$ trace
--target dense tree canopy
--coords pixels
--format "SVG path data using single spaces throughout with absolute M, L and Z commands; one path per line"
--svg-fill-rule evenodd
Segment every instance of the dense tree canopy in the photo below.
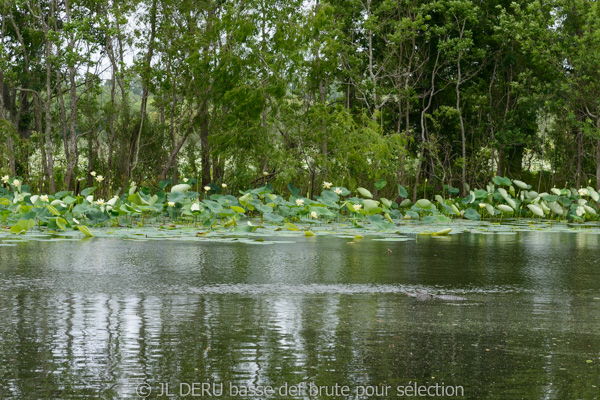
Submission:
M 233 188 L 270 183 L 283 189 L 290 181 L 311 196 L 324 179 L 349 187 L 363 186 L 376 190 L 375 181 L 397 182 L 414 189 L 414 197 L 428 185 L 470 188 L 499 175 L 535 180 L 542 189 L 569 182 L 579 186 L 590 180 L 600 183 L 600 10 L 597 2 L 588 0 L 509 1 L 451 0 L 313 0 L 231 0 L 0 0 L 0 173 L 23 177 L 41 190 L 77 189 L 80 181 L 91 184 L 93 171 L 104 176 L 113 194 L 122 191 L 132 179 L 151 185 L 162 179 L 196 178 L 200 185 L 227 183 Z

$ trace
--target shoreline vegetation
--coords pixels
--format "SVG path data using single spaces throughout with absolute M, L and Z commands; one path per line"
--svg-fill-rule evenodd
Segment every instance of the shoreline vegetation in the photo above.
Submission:
M 600 17 L 600 3 L 589 0 L 474 1 L 470 0 L 367 1 L 247 0 L 216 1 L 126 0 L 91 1 L 75 0 L 0 1 L 0 176 L 20 177 L 35 193 L 80 192 L 97 184 L 93 172 L 103 176 L 106 191 L 92 194 L 109 201 L 113 194 L 124 195 L 135 180 L 150 186 L 149 199 L 158 191 L 158 182 L 169 178 L 177 185 L 187 176 L 198 179 L 197 193 L 206 185 L 225 182 L 234 192 L 271 184 L 274 192 L 289 197 L 286 186 L 291 181 L 305 193 L 319 195 L 323 180 L 345 188 L 367 187 L 376 198 L 396 199 L 395 188 L 379 194 L 372 182 L 396 182 L 408 188 L 411 201 L 437 194 L 446 199 L 444 185 L 453 185 L 465 198 L 473 187 L 483 187 L 496 176 L 508 176 L 530 183 L 538 193 L 554 187 L 600 187 Z
M 324 180 L 319 196 L 302 193 L 291 183 L 287 185 L 286 192 L 275 192 L 270 184 L 232 194 L 227 184 L 199 186 L 195 179 L 185 179 L 189 182 L 173 185 L 171 180 L 163 180 L 154 188 L 133 182 L 124 195 L 106 199 L 103 195 L 108 193 L 102 176 L 95 174 L 96 186 L 89 187 L 78 193 L 63 191 L 53 194 L 31 193 L 31 188 L 18 177 L 2 176 L 0 183 L 0 218 L 2 230 L 18 235 L 34 229 L 49 233 L 62 233 L 77 230 L 87 237 L 94 237 L 94 228 L 190 228 L 211 231 L 247 234 L 267 227 L 272 234 L 279 231 L 304 231 L 305 236 L 312 236 L 325 225 L 335 230 L 337 226 L 349 227 L 355 231 L 392 233 L 408 221 L 417 221 L 423 225 L 443 225 L 451 227 L 428 233 L 435 235 L 448 235 L 455 220 L 484 221 L 499 223 L 518 220 L 583 222 L 598 220 L 600 194 L 590 186 L 583 188 L 552 188 L 550 193 L 537 193 L 525 182 L 497 176 L 484 188 L 468 189 L 468 196 L 460 196 L 457 188 L 446 186 L 444 192 L 412 202 L 408 197 L 407 189 L 397 184 L 395 199 L 378 197 L 365 188 L 360 187 L 353 191 Z M 378 181 L 374 185 L 380 191 L 388 185 L 386 181 Z

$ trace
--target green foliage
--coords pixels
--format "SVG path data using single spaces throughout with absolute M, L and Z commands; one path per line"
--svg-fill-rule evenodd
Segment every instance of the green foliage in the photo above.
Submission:
M 3 84 L 0 123 L 0 174 L 24 176 L 36 191 L 66 190 L 86 197 L 94 193 L 106 198 L 127 193 L 133 180 L 151 190 L 190 185 L 189 191 L 202 192 L 204 186 L 211 185 L 210 195 L 270 184 L 273 190 L 316 198 L 320 182 L 333 180 L 353 193 L 360 187 L 380 198 L 409 198 L 405 187 L 412 187 L 411 200 L 429 196 L 433 190 L 452 197 L 493 180 L 494 186 L 511 188 L 509 176 L 530 182 L 538 192 L 574 179 L 578 187 L 599 173 L 600 119 L 600 84 L 596 76 L 600 66 L 600 23 L 598 3 L 585 0 L 566 1 L 478 2 L 467 0 L 357 2 L 337 0 L 309 3 L 298 0 L 176 2 L 172 0 L 151 0 L 90 3 L 78 0 L 52 7 L 30 0 L 7 2 L 2 10 L 5 40 L 0 50 L 0 68 Z M 103 54 L 104 71 L 99 71 L 95 54 Z M 80 187 L 96 185 L 98 192 L 80 192 Z M 143 196 L 134 200 L 136 207 L 149 205 Z M 139 55 L 131 65 L 126 62 L 131 51 Z
M 314 200 L 302 197 L 294 190 L 290 196 L 277 193 L 268 185 L 241 192 L 238 197 L 228 194 L 201 195 L 182 184 L 180 190 L 174 187 L 171 193 L 142 191 L 133 186 L 130 194 L 105 201 L 90 194 L 85 196 L 62 192 L 52 195 L 24 193 L 28 186 L 9 178 L 10 184 L 0 190 L 0 215 L 4 226 L 15 234 L 23 234 L 38 225 L 42 230 L 61 231 L 77 230 L 89 237 L 94 236 L 89 227 L 155 225 L 199 225 L 215 229 L 224 229 L 242 233 L 253 233 L 264 224 L 277 225 L 292 232 L 300 230 L 297 224 L 350 223 L 378 231 L 392 230 L 405 219 L 420 220 L 424 224 L 448 224 L 454 219 L 464 218 L 474 221 L 512 216 L 519 218 L 543 218 L 580 222 L 599 219 L 600 194 L 591 187 L 576 189 L 552 189 L 552 194 L 524 190 L 513 198 L 514 191 L 492 185 L 499 182 L 508 184 L 509 178 L 495 179 L 483 189 L 475 189 L 468 196 L 444 199 L 441 195 L 435 195 L 435 202 L 420 198 L 414 205 L 407 201 L 398 205 L 387 199 L 373 200 L 365 188 L 358 189 L 362 197 L 350 197 L 351 192 L 326 181 L 325 188 Z M 524 188 L 527 183 L 519 182 Z

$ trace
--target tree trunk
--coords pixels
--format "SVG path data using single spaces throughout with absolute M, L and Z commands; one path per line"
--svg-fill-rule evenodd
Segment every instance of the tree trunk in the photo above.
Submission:
M 78 161 L 77 132 L 76 130 L 77 122 L 77 96 L 75 76 L 76 76 L 76 69 L 74 65 L 69 68 L 70 98 L 70 110 L 69 133 L 69 138 L 68 142 L 69 150 L 69 156 L 67 159 L 67 167 L 65 177 L 65 184 L 68 190 L 73 190 L 74 186 L 74 177 L 75 171 Z
M 462 164 L 462 169 L 461 180 L 463 188 L 463 195 L 467 195 L 466 170 L 466 136 L 464 122 L 460 105 L 461 98 L 460 95 L 460 87 L 462 79 L 461 72 L 461 55 L 459 54 L 457 65 L 457 72 L 456 95 L 456 109 L 459 117 L 461 133 Z
M 56 74 L 57 82 L 57 94 L 59 102 L 59 105 L 61 124 L 63 140 L 63 149 L 65 154 L 65 158 L 69 160 L 69 142 L 68 123 L 66 115 L 66 108 L 64 100 L 64 95 L 62 87 L 62 78 L 59 71 L 57 69 Z
M 152 3 L 150 19 L 151 29 L 148 48 L 145 61 L 144 69 L 144 73 L 142 76 L 142 96 L 140 114 L 140 122 L 139 129 L 135 143 L 135 157 L 133 164 L 129 170 L 129 178 L 132 178 L 131 174 L 137 166 L 139 157 L 140 143 L 144 122 L 146 118 L 147 104 L 149 93 L 148 85 L 150 80 L 149 76 L 151 63 L 154 51 L 154 43 L 156 32 L 156 24 L 157 0 L 153 0 Z
M 87 145 L 88 155 L 88 165 L 87 172 L 88 186 L 93 186 L 93 178 L 91 174 L 92 171 L 94 171 L 94 148 L 93 144 L 94 140 L 92 131 L 91 133 L 90 131 L 87 142 L 88 146 Z
M 188 137 L 193 130 L 199 117 L 202 117 L 201 146 L 202 158 L 201 156 L 202 178 L 202 184 L 203 186 L 210 183 L 210 154 L 208 150 L 208 135 L 209 131 L 208 124 L 208 113 L 206 110 L 207 106 L 206 101 L 201 104 L 192 118 L 189 125 L 174 147 L 170 154 L 167 162 L 163 168 L 160 175 L 161 179 L 165 179 L 171 166 L 176 162 L 176 158 L 180 150 Z M 173 130 L 173 113 L 171 116 L 171 122 L 172 138 L 175 138 Z M 172 106 L 174 111 L 175 101 Z
M 45 144 L 44 140 L 42 123 L 43 117 L 43 110 L 41 93 L 37 93 L 35 97 L 36 128 L 36 131 L 39 136 L 39 147 L 41 158 L 42 170 L 42 174 L 38 177 L 39 181 L 39 190 L 48 190 L 48 180 L 44 178 L 48 176 L 48 166 L 45 148 Z
M 54 173 L 54 164 L 51 132 L 52 134 L 52 122 L 51 109 L 52 97 L 51 76 L 52 70 L 50 58 L 52 54 L 52 42 L 47 40 L 46 47 L 46 90 L 45 113 L 45 144 L 46 148 L 45 150 L 47 162 L 47 177 L 51 194 L 56 192 Z
M 597 140 L 596 151 L 596 191 L 600 190 L 600 140 Z
M 576 184 L 576 188 L 580 188 L 581 182 L 582 169 L 583 147 L 583 135 L 580 131 L 579 133 L 578 131 L 576 140 L 577 142 L 577 155 Z
M 116 87 L 115 83 L 116 79 L 116 65 L 114 62 L 114 58 L 115 57 L 111 56 L 112 65 L 111 80 L 111 91 L 110 110 L 108 118 L 109 120 L 109 132 L 108 145 L 107 176 L 107 185 L 109 198 L 111 196 L 112 170 L 112 164 L 113 150 L 115 134 L 114 122 L 115 98 L 115 93 Z M 111 39 L 108 35 L 107 37 L 107 48 Z M 112 53 L 112 48 L 110 50 Z
M 422 146 L 421 149 L 415 179 L 415 184 L 413 190 L 413 202 L 416 202 L 418 184 L 422 167 L 423 159 L 425 152 L 425 143 L 427 138 L 426 131 L 426 119 L 425 117 L 432 104 L 433 97 L 436 93 L 435 86 L 435 77 L 437 73 L 439 62 L 440 53 L 438 52 L 434 66 L 431 75 L 430 89 L 427 95 L 427 91 L 423 97 L 423 101 L 424 103 L 426 96 L 428 100 L 426 105 L 423 104 L 420 115 L 421 135 Z M 407 133 L 409 128 L 407 124 Z M 408 118 L 407 123 L 408 125 Z
M 16 166 L 14 150 L 11 134 L 9 131 L 7 134 L 7 144 L 9 156 L 9 168 L 13 176 L 17 176 L 16 170 Z
M 206 117 L 205 115 L 200 136 L 201 148 L 201 167 L 202 177 L 201 175 L 202 187 L 210 183 L 211 183 L 210 164 L 210 153 L 208 145 L 208 135 L 209 137 L 208 121 L 206 121 Z
M 419 178 L 422 168 L 424 153 L 424 144 L 423 144 L 420 151 L 419 155 L 419 159 L 417 167 L 417 170 L 415 178 L 415 184 L 413 188 L 413 194 L 412 199 L 413 203 L 416 202 L 417 198 L 417 191 L 419 182 Z
M 18 109 L 12 113 L 13 124 L 20 138 L 28 139 L 31 134 L 31 130 L 29 124 L 22 124 L 22 117 L 29 114 L 31 104 L 27 89 L 30 89 L 31 80 L 27 80 L 24 84 L 24 87 L 18 91 Z M 20 25 L 16 23 L 12 13 L 12 9 L 9 5 L 8 10 L 8 15 L 4 16 L 3 21 L 6 17 L 10 21 L 22 50 L 24 75 L 31 76 L 29 55 L 27 50 L 28 48 L 21 32 Z M 21 152 L 18 159 L 14 155 L 15 151 L 13 145 L 12 138 L 9 138 L 9 151 L 12 155 L 10 162 L 14 167 L 13 175 L 22 175 L 27 176 L 28 172 L 29 159 L 29 155 L 26 150 Z M 16 88 L 14 98 L 16 101 L 17 95 Z
M 324 162 L 323 169 L 323 178 L 325 181 L 328 171 L 328 161 L 327 157 L 328 149 L 327 135 L 326 126 L 326 120 L 325 116 L 322 117 L 321 126 L 322 140 L 321 149 L 321 153 L 324 157 L 323 162 Z M 323 108 L 323 113 L 326 113 L 327 108 L 325 102 L 326 83 L 322 78 L 319 83 L 320 100 Z M 263 119 L 267 119 L 264 116 Z
M 106 44 L 107 54 L 112 65 L 111 82 L 111 112 L 109 118 L 109 130 L 110 128 L 108 159 L 107 166 L 107 186 L 110 195 L 113 184 L 113 165 L 114 142 L 116 135 L 114 124 L 115 105 L 116 103 L 115 96 L 116 86 L 115 81 L 119 86 L 121 94 L 120 114 L 124 116 L 124 129 L 127 129 L 129 118 L 129 104 L 127 100 L 127 94 L 120 70 L 118 65 L 123 65 L 123 49 L 121 37 L 121 29 L 117 18 L 115 22 L 117 30 L 116 36 L 119 52 L 119 58 L 120 64 L 117 64 L 113 42 L 113 38 L 108 34 L 106 38 Z M 124 171 L 124 176 L 126 182 L 129 174 L 131 155 L 131 151 L 129 151 L 121 164 Z M 114 13 L 119 14 L 118 6 L 119 2 L 113 2 Z M 127 186 L 125 182 L 123 187 Z
M 15 165 L 14 150 L 12 144 L 11 132 L 8 132 L 6 137 L 8 152 L 9 164 L 9 168 L 11 172 L 11 175 L 16 176 Z M 7 119 L 5 115 L 4 106 L 4 76 L 2 68 L 0 68 L 0 118 Z
M 212 175 L 215 182 L 219 182 L 222 181 L 223 177 L 223 169 L 221 165 L 220 160 L 218 156 L 214 156 L 212 160 L 212 169 L 213 175 Z
M 399 183 L 403 185 L 405 184 L 406 171 L 405 164 L 405 159 L 406 157 L 405 152 L 406 148 L 399 149 L 398 158 L 399 167 L 396 174 Z M 397 103 L 398 107 L 397 133 L 401 142 L 403 134 L 405 135 L 404 138 L 408 137 L 406 132 L 402 125 L 402 119 L 401 117 L 403 113 L 402 108 L 402 101 L 400 98 Z
M 488 95 L 490 110 L 488 113 L 488 122 L 490 126 L 491 134 L 491 143 L 490 147 L 491 151 L 491 180 L 495 175 L 495 153 L 496 149 L 495 138 L 495 128 L 493 119 L 491 113 L 492 108 L 493 110 L 493 101 L 492 90 L 493 84 L 495 80 L 498 61 L 496 58 L 494 65 L 494 68 L 491 76 L 490 81 L 488 88 Z M 505 117 L 506 119 L 506 112 Z
M 160 175 L 160 179 L 163 180 L 165 179 L 171 166 L 175 163 L 176 158 L 181 148 L 189 135 L 189 132 L 186 132 L 186 134 L 180 138 L 179 142 L 176 145 L 170 154 L 167 162 L 165 166 L 164 166 Z M 202 156 L 203 176 L 202 180 L 203 180 L 202 184 L 204 185 L 211 182 L 204 182 L 204 143 L 202 146 Z M 210 170 L 208 175 L 210 180 Z M 202 134 L 201 139 L 202 141 Z
M 501 147 L 498 151 L 497 174 L 496 172 L 496 174 L 501 176 L 505 176 L 506 174 L 502 171 L 504 171 L 504 149 Z
M 400 134 L 400 129 L 402 117 L 404 115 L 405 124 L 404 137 L 407 142 L 410 135 L 410 98 L 408 94 L 409 93 L 408 89 L 410 84 L 413 57 L 415 45 L 413 39 L 412 53 L 409 59 L 408 66 L 407 66 L 404 80 L 403 91 L 406 97 L 405 101 L 406 105 L 402 111 L 402 98 L 398 100 L 398 131 Z M 400 161 L 400 168 L 399 179 L 402 184 L 404 184 L 405 178 L 405 156 L 406 148 L 403 148 L 400 152 L 399 163 Z M 399 65 L 399 71 L 403 71 L 402 65 Z M 416 196 L 415 191 L 412 197 Z M 418 173 L 416 179 L 418 182 Z
M 70 110 L 68 130 L 66 126 L 63 129 L 63 134 L 65 141 L 65 154 L 67 161 L 67 166 L 65 174 L 65 185 L 68 190 L 73 190 L 74 186 L 74 175 L 78 160 L 77 135 L 76 127 L 77 125 L 77 93 L 76 80 L 77 68 L 75 63 L 71 63 L 68 68 Z M 59 98 L 61 102 L 61 112 L 64 124 L 66 124 L 66 113 L 60 82 L 58 88 L 59 94 Z M 69 33 L 69 41 L 67 48 L 71 51 L 75 51 L 75 32 Z M 64 1 L 66 22 L 71 23 L 71 9 L 68 1 Z

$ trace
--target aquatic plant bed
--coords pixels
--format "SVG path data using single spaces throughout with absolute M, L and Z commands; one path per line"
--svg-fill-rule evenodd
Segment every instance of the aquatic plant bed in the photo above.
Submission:
M 184 183 L 172 186 L 170 181 L 162 181 L 159 188 L 131 185 L 125 194 L 105 200 L 94 192 L 103 193 L 103 187 L 88 187 L 78 195 L 68 190 L 51 195 L 30 193 L 30 188 L 19 179 L 5 176 L 0 191 L 0 223 L 13 234 L 22 234 L 33 228 L 57 232 L 76 230 L 89 237 L 94 236 L 93 228 L 147 227 L 166 228 L 184 227 L 203 230 L 202 234 L 209 232 L 251 233 L 257 231 L 266 232 L 270 229 L 291 231 L 304 230 L 306 235 L 352 229 L 383 232 L 421 233 L 435 225 L 441 229 L 429 233 L 445 234 L 444 229 L 473 229 L 494 230 L 493 223 L 508 224 L 512 230 L 531 229 L 530 225 L 544 227 L 543 221 L 578 223 L 597 220 L 600 195 L 593 187 L 579 188 L 552 188 L 550 193 L 536 193 L 527 183 L 498 176 L 483 189 L 470 190 L 466 197 L 456 197 L 459 189 L 446 187 L 443 193 L 434 195 L 435 200 L 421 199 L 413 203 L 407 199 L 408 191 L 398 184 L 398 202 L 383 198 L 377 198 L 367 189 L 360 187 L 353 192 L 344 187 L 336 187 L 330 182 L 323 182 L 323 190 L 313 198 L 304 197 L 292 183 L 288 185 L 286 194 L 277 194 L 269 184 L 235 194 L 227 193 L 227 184 L 205 186 L 203 192 L 193 191 L 192 185 Z M 485 225 L 455 225 L 453 221 L 485 222 L 487 218 L 492 227 Z M 378 182 L 374 185 L 380 189 L 386 186 L 386 182 Z M 419 221 L 415 226 L 406 221 Z
M 407 222 L 397 225 L 392 229 L 383 232 L 370 225 L 360 228 L 344 224 L 306 225 L 298 224 L 293 227 L 271 225 L 263 226 L 251 221 L 253 232 L 249 233 L 225 228 L 208 230 L 198 227 L 170 225 L 166 226 L 130 228 L 126 227 L 98 228 L 94 229 L 94 236 L 99 237 L 138 241 L 161 240 L 181 240 L 199 242 L 219 241 L 224 242 L 236 242 L 252 244 L 284 244 L 298 240 L 319 239 L 327 236 L 344 238 L 351 241 L 364 239 L 368 240 L 397 242 L 418 239 L 418 236 L 429 235 L 440 238 L 463 233 L 509 235 L 524 232 L 549 232 L 600 235 L 600 223 L 595 221 L 586 223 L 544 222 L 521 220 L 506 220 L 502 223 L 462 221 L 458 220 L 448 224 L 438 224 L 430 225 L 417 222 Z M 84 240 L 86 236 L 75 230 L 57 231 L 33 228 L 25 234 L 15 236 L 7 228 L 0 230 L 0 245 L 7 245 L 14 242 L 31 241 Z

